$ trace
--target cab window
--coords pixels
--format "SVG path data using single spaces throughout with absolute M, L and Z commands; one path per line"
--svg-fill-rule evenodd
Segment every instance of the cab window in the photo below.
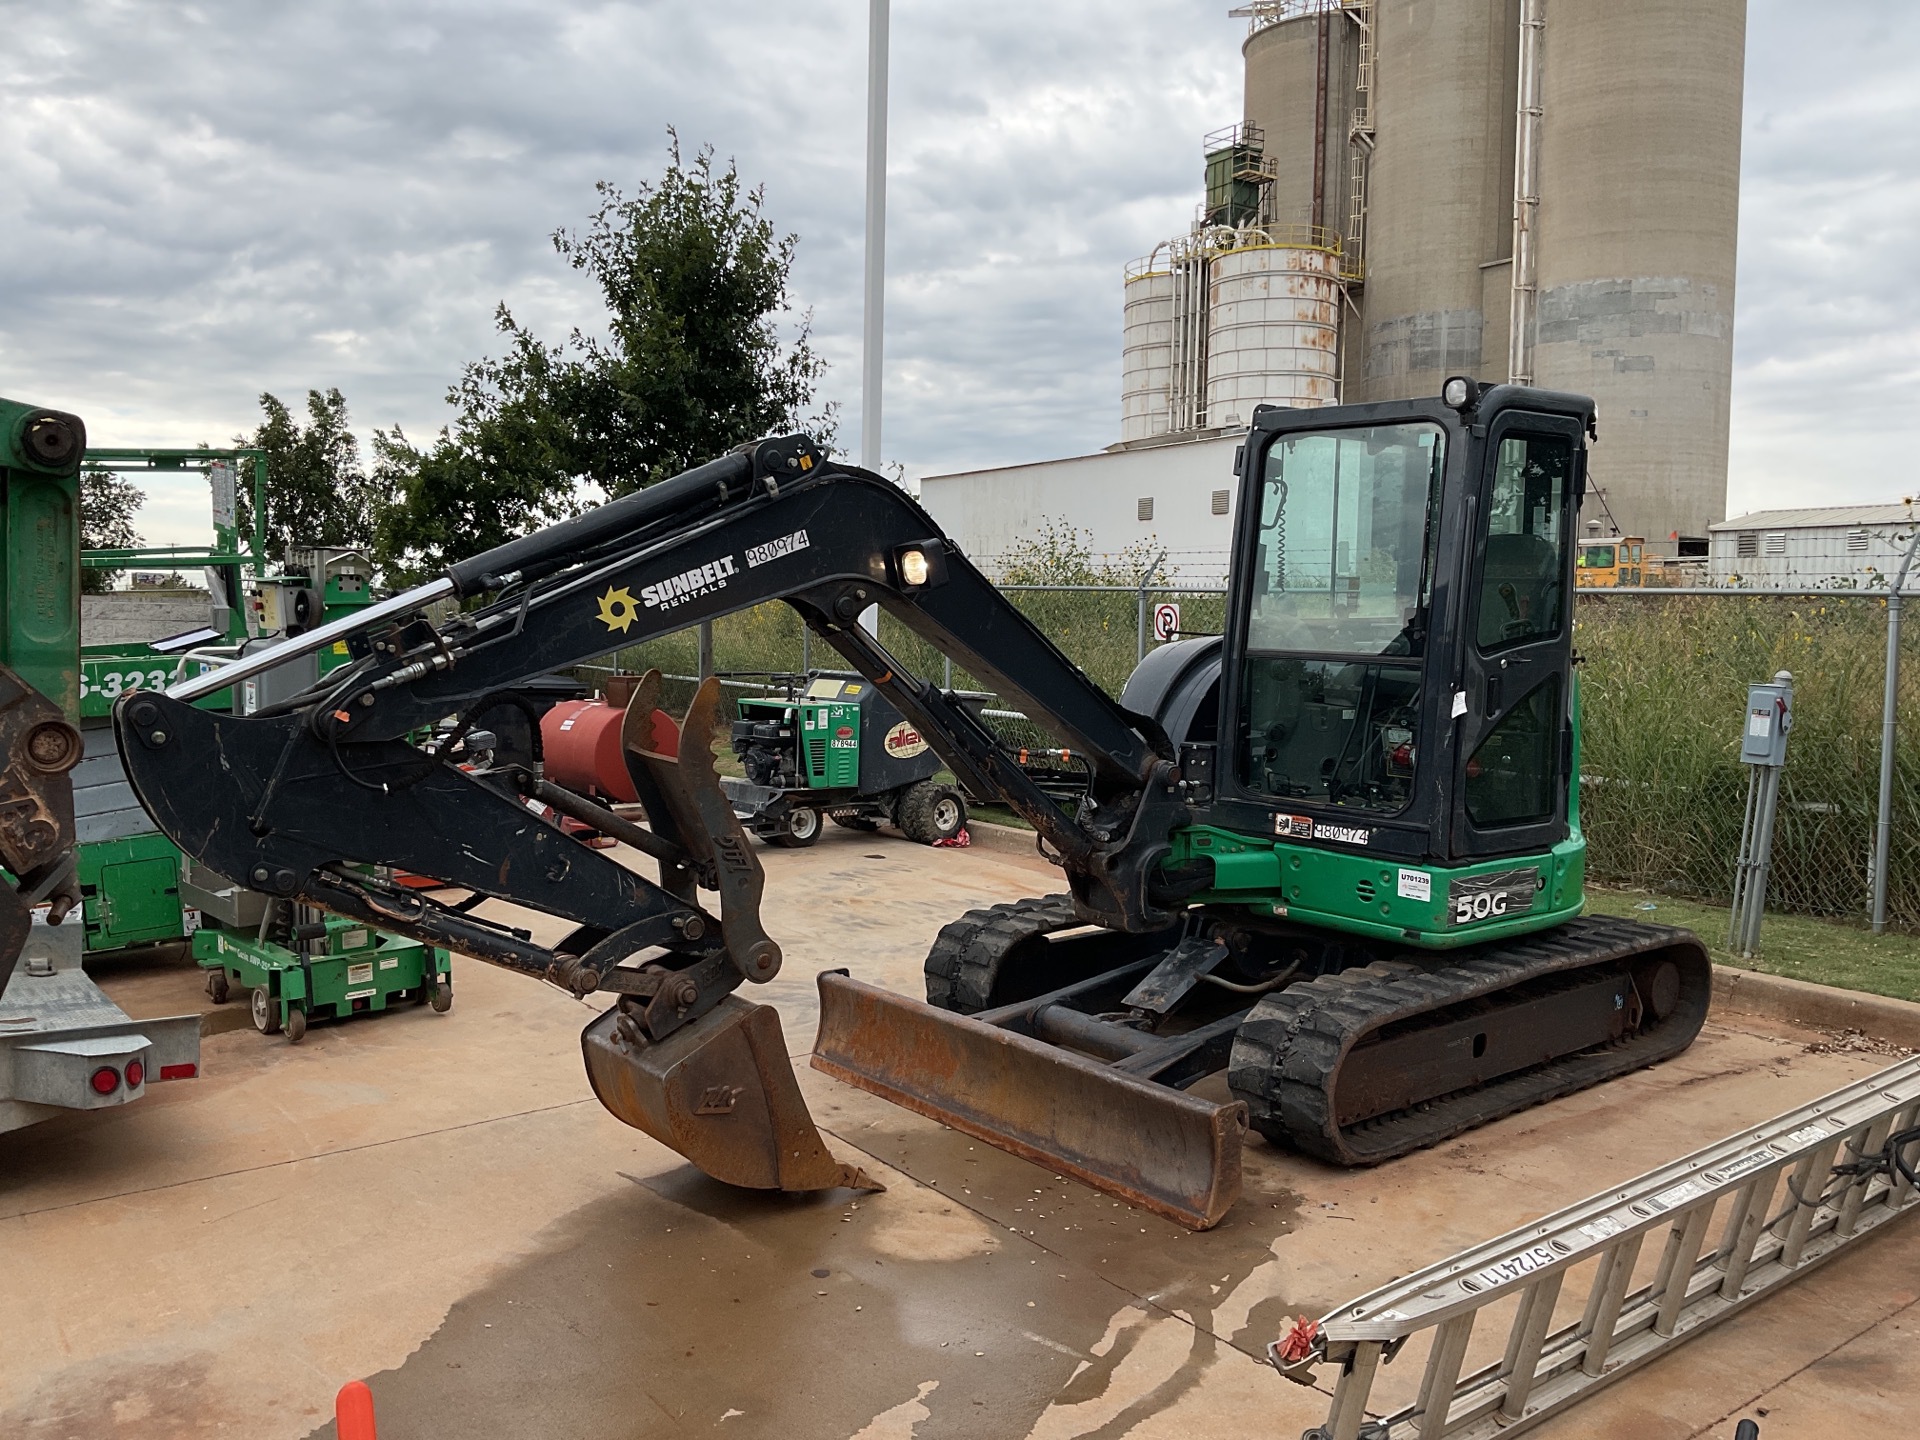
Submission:
M 1478 642 L 1483 652 L 1494 652 L 1557 635 L 1565 622 L 1566 600 L 1563 581 L 1573 446 L 1564 436 L 1508 436 L 1500 445 L 1487 511 L 1487 535 L 1479 600 Z

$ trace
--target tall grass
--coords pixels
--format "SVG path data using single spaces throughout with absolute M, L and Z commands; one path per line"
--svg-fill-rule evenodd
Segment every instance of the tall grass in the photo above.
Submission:
M 1869 905 L 1869 865 L 1877 803 L 1886 613 L 1878 598 L 1730 596 L 1581 596 L 1574 641 L 1582 656 L 1583 744 L 1581 804 L 1589 839 L 1589 871 L 1597 880 L 1710 899 L 1729 898 L 1749 780 L 1739 752 L 1746 686 L 1786 669 L 1794 678 L 1795 704 L 1768 890 L 1770 908 L 1817 915 L 1863 917 Z M 1905 646 L 1899 713 L 1902 737 L 1896 769 L 1896 816 L 1912 816 L 1920 791 L 1920 647 Z M 1912 823 L 1895 823 L 1889 873 L 1889 916 L 1902 927 L 1920 927 L 1920 843 Z
M 1876 813 L 1886 616 L 1884 600 L 1852 597 L 1616 596 L 1586 592 L 1579 599 L 1575 632 L 1583 697 L 1582 811 L 1589 843 L 1589 874 L 1602 882 L 1712 900 L 1729 898 L 1749 778 L 1738 757 L 1746 687 L 1785 668 L 1795 676 L 1795 717 L 1775 839 L 1769 908 L 1812 915 L 1861 917 L 1870 903 L 1868 868 Z M 1117 696 L 1136 664 L 1137 591 L 1008 590 L 1014 604 L 1101 687 Z M 1908 629 L 1899 710 L 1900 735 L 1888 915 L 1901 928 L 1920 929 L 1920 774 L 1920 622 Z M 776 602 L 715 621 L 715 668 L 723 672 L 788 672 L 844 665 L 818 636 L 805 648 L 798 614 Z M 619 666 L 691 677 L 697 670 L 697 635 L 690 629 L 619 652 Z M 880 641 L 908 672 L 945 683 L 944 657 L 892 618 L 882 615 Z M 1225 611 L 1222 595 L 1149 591 L 1148 601 L 1178 600 L 1184 631 L 1218 631 Z M 999 720 L 1008 743 L 1033 746 L 1057 743 L 1032 725 Z M 951 682 L 960 689 L 991 689 L 956 665 Z M 684 705 L 691 686 L 671 687 L 671 702 Z

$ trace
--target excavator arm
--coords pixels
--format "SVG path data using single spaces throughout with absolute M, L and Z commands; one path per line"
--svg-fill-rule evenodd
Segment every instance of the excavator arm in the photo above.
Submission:
M 454 745 L 475 717 L 526 678 L 779 598 L 890 699 L 969 788 L 1019 812 L 1059 858 L 1083 919 L 1130 933 L 1164 929 L 1180 907 L 1163 870 L 1170 832 L 1185 819 L 1170 745 L 1154 721 L 1127 712 L 1083 674 L 952 545 L 917 502 L 879 477 L 826 460 L 803 436 L 763 441 L 579 517 L 455 564 L 438 580 L 165 692 L 126 696 L 114 716 L 133 788 L 160 828 L 199 861 L 270 895 L 296 898 L 587 993 L 613 991 L 617 1002 L 583 1036 L 590 1075 L 604 1103 L 724 1180 L 793 1189 L 855 1181 L 825 1153 L 795 1089 L 772 1014 L 730 993 L 778 973 L 781 952 L 759 922 L 760 866 L 713 773 L 712 742 L 722 726 L 717 682 L 706 681 L 681 727 L 658 710 L 658 685 L 641 685 L 625 717 L 624 753 L 648 817 L 645 829 L 549 782 L 534 764 L 476 776 L 453 764 Z M 858 621 L 875 604 L 1031 715 L 1089 764 L 1088 788 L 1075 814 L 1064 813 L 956 697 L 904 669 Z M 307 651 L 341 643 L 355 659 L 294 700 L 240 718 L 196 709 L 191 701 Z M 570 921 L 574 929 L 558 946 L 383 880 L 368 865 L 398 867 Z M 630 843 L 659 862 L 657 882 L 570 838 L 528 806 L 547 805 Z M 488 604 L 435 621 L 427 609 L 489 596 Z M 413 738 L 453 716 L 450 739 L 419 744 Z M 718 1128 L 701 1120 L 746 1113 L 751 1123 Z

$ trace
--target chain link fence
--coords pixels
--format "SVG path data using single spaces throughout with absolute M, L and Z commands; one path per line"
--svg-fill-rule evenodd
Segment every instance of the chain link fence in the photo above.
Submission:
M 1854 920 L 1869 916 L 1889 607 L 1884 595 L 1822 591 L 1797 594 L 1623 590 L 1579 592 L 1575 631 L 1583 703 L 1580 801 L 1591 878 L 1600 883 L 1726 903 L 1738 854 L 1748 775 L 1738 756 L 1747 685 L 1787 669 L 1795 681 L 1795 716 L 1775 838 L 1769 909 Z M 1116 696 L 1154 638 L 1158 607 L 1177 606 L 1177 635 L 1218 633 L 1224 622 L 1225 590 L 1211 587 L 1008 587 L 1002 592 L 1101 687 Z M 1903 631 L 1887 919 L 1896 928 L 1920 931 L 1920 777 L 1920 624 Z M 773 603 L 714 621 L 712 669 L 743 693 L 769 686 L 768 676 L 846 666 L 785 604 Z M 620 652 L 615 663 L 625 671 L 657 667 L 674 680 L 669 701 L 684 706 L 701 667 L 697 630 L 690 629 Z M 962 692 L 987 688 L 883 612 L 880 641 L 907 670 Z M 984 715 L 1010 747 L 1040 750 L 1059 744 L 1005 702 L 987 700 Z

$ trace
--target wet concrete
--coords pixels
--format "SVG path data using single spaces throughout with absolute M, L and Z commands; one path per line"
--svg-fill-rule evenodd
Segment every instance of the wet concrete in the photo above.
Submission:
M 463 962 L 450 1017 L 422 1010 L 312 1031 L 299 1048 L 243 1030 L 206 1040 L 206 1077 L 120 1111 L 63 1119 L 0 1141 L 0 1436 L 330 1436 L 331 1394 L 345 1378 L 369 1378 L 386 1436 L 664 1436 L 707 1431 L 759 1437 L 1178 1436 L 1293 1435 L 1325 1418 L 1326 1395 L 1284 1383 L 1258 1357 L 1282 1325 L 1876 1068 L 1876 1056 L 1806 1054 L 1804 1037 L 1714 1024 L 1682 1058 L 1374 1171 L 1342 1172 L 1250 1145 L 1245 1197 L 1216 1232 L 1196 1236 L 802 1068 L 799 1079 L 835 1151 L 882 1174 L 887 1193 L 792 1199 L 734 1192 L 705 1179 L 590 1100 L 576 1038 L 591 1009 L 521 978 Z M 1920 1377 L 1910 1344 L 1920 1262 L 1904 1221 L 1888 1234 L 1540 1431 L 1543 1436 L 1730 1436 L 1737 1415 L 1768 1408 L 1767 1434 L 1894 1433 Z M 972 904 L 1057 889 L 1054 871 L 995 851 L 933 852 L 882 837 L 832 831 L 811 851 L 769 853 L 768 927 L 787 949 L 787 971 L 754 997 L 778 1003 L 797 1054 L 812 1036 L 814 971 L 830 964 L 909 992 L 937 926 Z M 178 1008 L 190 1008 L 195 975 L 181 971 Z M 141 1003 L 169 998 L 151 971 Z

